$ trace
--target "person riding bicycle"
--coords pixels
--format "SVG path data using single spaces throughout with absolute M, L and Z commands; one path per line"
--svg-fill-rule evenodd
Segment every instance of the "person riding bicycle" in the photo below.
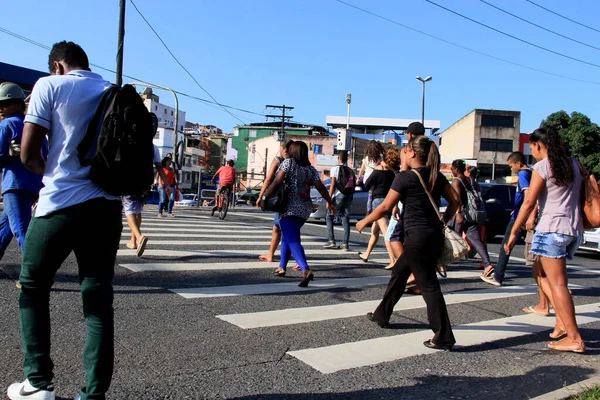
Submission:
M 222 190 L 226 187 L 230 190 L 230 194 L 233 193 L 233 187 L 235 183 L 236 179 L 236 172 L 234 168 L 235 164 L 233 160 L 228 160 L 225 166 L 220 167 L 216 172 L 211 181 L 213 184 L 218 177 L 219 180 L 218 187 L 215 194 L 215 205 L 212 210 L 211 215 L 213 215 L 218 208 L 218 197 Z

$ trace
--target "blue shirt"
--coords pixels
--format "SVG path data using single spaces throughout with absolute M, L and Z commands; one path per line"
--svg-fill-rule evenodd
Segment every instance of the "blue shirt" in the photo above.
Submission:
M 22 136 L 25 114 L 18 114 L 7 117 L 0 124 L 0 166 L 3 170 L 2 177 L 2 194 L 12 190 L 19 190 L 28 192 L 37 195 L 42 187 L 42 176 L 34 173 L 27 169 L 21 162 L 19 156 L 10 156 L 10 147 L 13 140 L 20 145 Z
M 65 75 L 54 75 L 39 79 L 33 89 L 25 122 L 35 124 L 48 129 L 49 151 L 43 181 L 45 187 L 41 190 L 35 217 L 44 216 L 56 211 L 82 203 L 92 199 L 102 197 L 112 200 L 121 200 L 119 196 L 110 195 L 91 181 L 89 177 L 90 166 L 85 167 L 80 164 L 77 149 L 98 106 L 103 93 L 112 85 L 99 75 L 89 71 L 72 71 Z
M 511 217 L 514 221 L 517 217 L 524 200 L 525 195 L 524 191 L 529 189 L 532 173 L 532 169 L 525 169 L 518 172 L 518 179 L 517 188 L 513 210 L 513 213 Z

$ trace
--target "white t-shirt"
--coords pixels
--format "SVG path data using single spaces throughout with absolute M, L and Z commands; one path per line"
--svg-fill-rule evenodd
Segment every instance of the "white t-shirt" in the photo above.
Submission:
M 44 216 L 56 211 L 100 197 L 112 200 L 120 200 L 119 196 L 110 195 L 92 182 L 89 178 L 90 167 L 82 167 L 79 161 L 77 149 L 99 104 L 102 94 L 112 85 L 99 75 L 88 71 L 72 71 L 66 75 L 57 75 L 45 77 L 38 80 L 34 87 L 25 121 L 48 129 L 48 156 L 43 180 L 44 186 L 41 191 L 35 217 Z
M 368 157 L 364 157 L 362 161 L 363 165 L 365 165 L 365 169 L 363 179 L 362 177 L 362 182 L 366 182 L 371 174 L 375 169 L 380 162 L 380 160 L 376 162 L 374 162 L 368 159 Z
M 332 167 L 332 168 L 330 172 L 330 178 L 333 180 L 334 177 L 336 179 L 336 182 L 339 178 L 340 165 Z M 334 192 L 333 197 L 334 197 L 340 194 L 339 190 L 336 188 Z

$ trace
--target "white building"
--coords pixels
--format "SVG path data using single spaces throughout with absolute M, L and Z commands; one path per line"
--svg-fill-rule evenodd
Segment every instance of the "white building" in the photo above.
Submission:
M 186 141 L 183 131 L 186 121 L 186 112 L 178 110 L 178 124 L 177 141 L 175 141 L 175 108 L 159 103 L 159 97 L 153 93 L 151 88 L 147 88 L 141 95 L 148 110 L 156 115 L 158 119 L 158 128 L 153 141 L 158 148 L 162 159 L 169 153 L 174 154 L 175 143 L 184 142 L 185 144 L 183 165 L 181 166 L 179 186 L 183 189 L 190 189 L 197 184 L 199 175 L 202 170 L 198 158 L 206 156 L 204 150 L 192 147 Z

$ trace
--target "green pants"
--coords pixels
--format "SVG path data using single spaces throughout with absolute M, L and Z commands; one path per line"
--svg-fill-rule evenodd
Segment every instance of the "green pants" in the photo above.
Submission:
M 50 321 L 49 304 L 50 292 L 56 272 L 72 250 L 77 260 L 83 307 L 86 324 L 86 337 L 84 351 L 84 362 L 86 382 L 80 393 L 82 400 L 104 399 L 112 378 L 114 355 L 113 287 L 114 265 L 122 229 L 121 202 L 98 198 L 60 210 L 46 216 L 33 218 L 27 231 L 20 278 L 21 290 L 19 299 L 25 375 L 34 387 L 42 387 L 53 382 L 53 364 L 50 357 Z M 69 352 L 68 347 L 57 351 Z

